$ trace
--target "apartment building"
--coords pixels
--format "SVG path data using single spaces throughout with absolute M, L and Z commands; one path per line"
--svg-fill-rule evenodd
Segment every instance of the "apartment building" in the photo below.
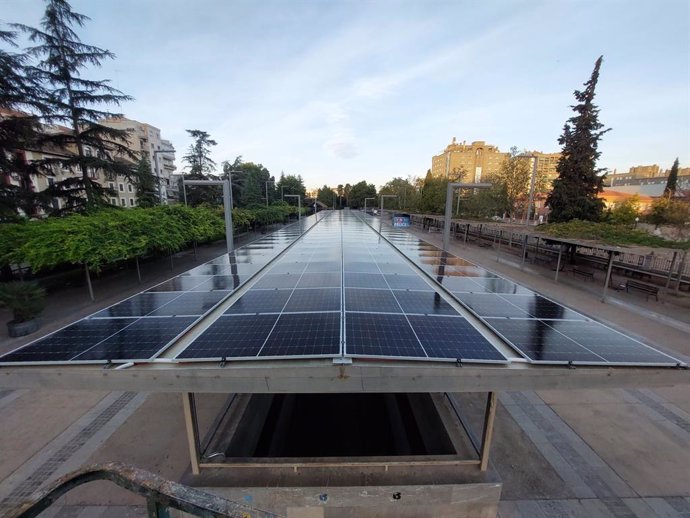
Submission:
M 128 130 L 130 134 L 128 147 L 139 156 L 145 156 L 149 161 L 153 174 L 160 182 L 159 195 L 163 204 L 176 201 L 176 185 L 170 180 L 176 169 L 174 163 L 174 149 L 170 141 L 162 139 L 160 129 L 149 124 L 126 118 L 113 118 L 100 121 L 102 125 L 123 130 Z
M 498 171 L 503 161 L 508 157 L 509 153 L 500 152 L 496 146 L 486 144 L 484 141 L 475 141 L 468 145 L 464 140 L 460 145 L 454 136 L 452 141 L 441 154 L 432 157 L 432 164 L 431 171 L 433 176 L 440 177 L 449 177 L 453 173 L 463 170 L 467 173 L 463 180 L 469 182 L 481 182 L 485 178 Z

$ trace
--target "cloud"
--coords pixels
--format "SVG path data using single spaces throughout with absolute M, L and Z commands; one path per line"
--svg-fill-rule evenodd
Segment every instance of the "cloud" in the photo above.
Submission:
M 359 155 L 359 153 L 355 138 L 347 132 L 339 132 L 330 137 L 324 144 L 324 149 L 332 156 L 345 159 L 351 159 Z

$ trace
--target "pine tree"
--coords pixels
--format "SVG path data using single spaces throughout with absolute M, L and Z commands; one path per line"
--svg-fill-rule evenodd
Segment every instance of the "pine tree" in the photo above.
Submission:
M 144 156 L 139 161 L 136 174 L 134 181 L 139 207 L 152 207 L 158 205 L 159 201 L 159 185 L 156 177 L 154 177 L 148 157 Z
M 679 160 L 677 157 L 674 162 L 670 171 L 664 191 L 664 197 L 671 198 L 675 195 L 677 187 L 678 172 L 679 166 Z
M 190 180 L 207 180 L 212 176 L 216 168 L 216 164 L 211 158 L 211 146 L 216 146 L 217 142 L 210 138 L 210 134 L 204 131 L 203 130 L 186 130 L 193 140 L 187 152 L 183 157 L 183 161 L 188 164 L 187 168 L 189 172 L 183 178 Z M 221 197 L 219 189 L 212 186 L 190 186 L 186 188 L 186 200 L 189 205 L 194 206 L 204 203 L 217 204 Z
M 41 30 L 19 24 L 13 25 L 27 34 L 36 45 L 28 49 L 28 53 L 40 61 L 30 69 L 31 75 L 44 84 L 49 93 L 47 103 L 50 114 L 44 118 L 46 123 L 65 125 L 66 131 L 59 128 L 45 134 L 39 141 L 42 148 L 68 149 L 69 156 L 46 158 L 41 164 L 44 169 L 51 170 L 56 167 L 78 171 L 81 176 L 68 178 L 55 184 L 51 194 L 65 199 L 70 209 L 92 208 L 105 204 L 106 189 L 96 180 L 99 172 L 103 172 L 106 178 L 114 179 L 118 174 L 132 179 L 134 172 L 133 164 L 139 158 L 127 148 L 127 131 L 108 127 L 97 122 L 104 119 L 122 116 L 99 108 L 104 105 L 118 105 L 133 98 L 110 86 L 108 80 L 90 80 L 82 77 L 83 71 L 89 66 L 99 67 L 104 60 L 114 58 L 113 52 L 82 43 L 73 27 L 82 27 L 89 18 L 73 11 L 67 0 L 47 0 L 47 6 L 41 24 Z
M 583 91 L 575 90 L 574 95 L 578 103 L 572 107 L 576 114 L 565 123 L 559 142 L 562 146 L 562 153 L 557 168 L 559 175 L 554 182 L 552 191 L 547 198 L 547 203 L 551 210 L 549 220 L 553 222 L 560 222 L 575 219 L 598 221 L 602 216 L 604 204 L 596 195 L 603 190 L 603 177 L 599 174 L 604 170 L 596 168 L 596 163 L 600 155 L 598 144 L 604 133 L 608 131 L 599 121 L 599 109 L 593 102 L 603 56 L 596 61 L 591 77 L 586 83 Z
M 21 215 L 32 216 L 38 213 L 40 208 L 45 206 L 46 202 L 41 193 L 36 192 L 33 179 L 42 172 L 33 164 L 26 162 L 25 151 L 34 147 L 38 137 L 40 125 L 38 117 L 31 112 L 40 112 L 45 109 L 42 100 L 46 95 L 41 87 L 27 72 L 27 55 L 0 48 L 0 220 L 13 219 Z M 0 41 L 10 48 L 16 48 L 16 32 L 0 30 Z M 11 178 L 18 179 L 18 186 L 10 182 Z

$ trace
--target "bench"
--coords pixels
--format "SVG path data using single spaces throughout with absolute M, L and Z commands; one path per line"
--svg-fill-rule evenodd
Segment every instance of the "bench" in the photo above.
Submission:
M 630 288 L 638 290 L 647 293 L 646 300 L 652 294 L 658 302 L 658 295 L 659 287 L 653 286 L 632 280 L 627 280 L 625 286 L 627 293 Z
M 584 270 L 582 270 L 577 268 L 573 268 L 571 272 L 575 275 L 577 275 L 589 280 L 594 281 L 594 274 L 591 272 Z

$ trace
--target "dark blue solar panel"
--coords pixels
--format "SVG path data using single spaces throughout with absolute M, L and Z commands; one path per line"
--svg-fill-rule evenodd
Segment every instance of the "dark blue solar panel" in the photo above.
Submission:
M 523 318 L 529 317 L 528 312 L 509 303 L 503 298 L 497 294 L 487 293 L 454 293 L 453 295 L 480 317 L 500 317 Z
M 464 360 L 487 361 L 507 361 L 505 357 L 474 328 L 466 319 L 459 317 L 445 317 L 412 315 L 408 317 L 415 332 L 427 354 L 431 358 L 447 358 Z
M 0 362 L 59 362 L 72 360 L 76 356 L 136 321 L 136 319 L 128 318 L 120 319 L 99 319 L 81 320 L 17 350 L 0 357 Z
M 381 273 L 378 267 L 375 262 L 369 261 L 345 261 L 343 267 L 345 272 L 372 273 Z
M 253 289 L 290 289 L 295 287 L 300 279 L 300 274 L 266 274 L 254 284 Z
M 402 311 L 394 296 L 390 290 L 361 289 L 353 288 L 345 288 L 345 307 L 347 311 L 354 311 L 384 313 L 401 313 Z
M 143 360 L 150 359 L 197 319 L 193 317 L 182 317 L 172 318 L 166 317 L 156 318 L 148 317 L 139 320 L 72 359 L 76 361 L 89 360 L 110 360 L 114 361 L 131 360 Z
M 185 291 L 207 291 L 201 287 L 199 287 L 212 278 L 212 276 L 179 276 L 171 279 L 149 289 L 147 292 Z
M 288 300 L 292 292 L 291 290 L 258 290 L 252 289 L 241 296 L 231 307 L 226 310 L 225 314 L 244 314 L 267 313 L 280 313 Z
M 227 291 L 213 291 L 211 292 L 186 292 L 167 304 L 160 307 L 149 314 L 152 316 L 171 316 L 178 315 L 182 316 L 191 315 L 203 315 L 224 298 L 231 293 Z
M 394 290 L 420 290 L 431 291 L 434 289 L 418 275 L 390 274 L 384 275 L 384 276 L 390 288 Z
M 394 315 L 355 313 L 348 313 L 346 315 L 346 354 L 353 355 L 365 355 L 395 357 L 427 357 L 404 315 Z
M 279 316 L 275 315 L 244 315 L 222 316 L 217 320 L 176 357 L 179 359 L 218 359 L 226 357 L 256 357 L 271 331 Z
M 287 261 L 283 260 L 271 268 L 269 274 L 300 274 L 304 272 L 306 266 L 304 262 Z
M 299 289 L 293 291 L 284 310 L 286 312 L 340 311 L 341 307 L 341 292 L 339 288 L 323 288 L 321 289 Z
M 337 260 L 338 261 L 332 260 L 334 261 L 313 261 L 307 264 L 305 272 L 308 273 L 333 272 L 340 272 L 342 268 L 341 261 Z
M 335 287 L 339 288 L 341 285 L 341 279 L 342 275 L 340 271 L 336 272 L 320 273 L 304 273 L 301 277 L 297 285 L 297 288 L 322 288 Z
M 459 315 L 459 313 L 436 292 L 405 291 L 395 290 L 393 293 L 404 313 L 415 314 L 452 315 Z
M 376 273 L 364 273 L 344 272 L 344 286 L 347 287 L 371 288 L 380 289 L 388 289 L 388 285 L 383 275 Z
M 336 355 L 340 353 L 340 313 L 311 313 L 307 314 L 282 314 L 260 353 L 260 356 L 300 356 L 323 355 Z
M 540 319 L 559 319 L 582 320 L 587 319 L 581 314 L 536 294 L 528 295 L 511 295 L 503 294 L 500 296 L 527 313 L 532 317 Z
M 224 275 L 228 273 L 230 267 L 226 265 L 212 264 L 207 263 L 199 266 L 188 271 L 180 275 L 190 275 L 194 276 L 205 275 Z
M 180 297 L 183 293 L 175 292 L 146 292 L 141 293 L 103 310 L 92 316 L 95 317 L 102 317 L 106 318 L 125 317 L 144 316 Z

